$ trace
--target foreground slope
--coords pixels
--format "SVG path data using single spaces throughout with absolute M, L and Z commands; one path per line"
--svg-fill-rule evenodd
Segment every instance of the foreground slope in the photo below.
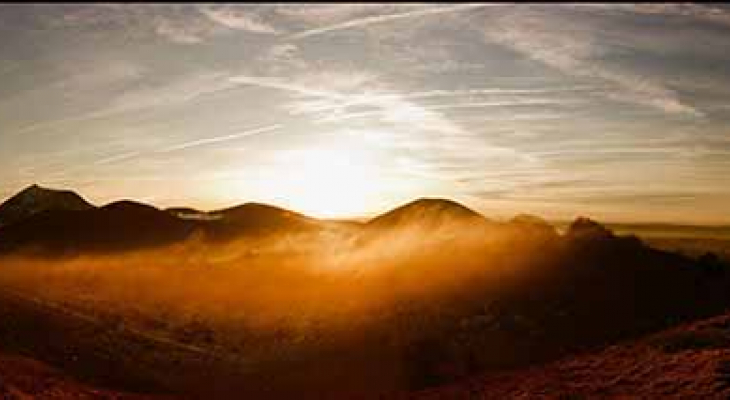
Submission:
M 401 399 L 465 399 L 469 398 L 490 399 L 533 398 L 615 398 L 669 398 L 725 399 L 730 397 L 730 313 L 720 316 L 677 327 L 637 340 L 617 344 L 597 352 L 572 356 L 544 365 L 504 372 L 474 376 L 457 383 L 394 397 Z
M 14 355 L 0 354 L 0 398 L 9 400 L 34 399 L 73 399 L 77 400 L 88 399 L 103 399 L 134 400 L 153 399 L 162 397 L 131 394 L 111 391 L 98 388 L 83 384 L 69 377 L 60 371 L 38 361 L 25 357 Z

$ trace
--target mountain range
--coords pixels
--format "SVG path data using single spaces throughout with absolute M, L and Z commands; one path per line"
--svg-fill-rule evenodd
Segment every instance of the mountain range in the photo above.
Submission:
M 291 232 L 309 230 L 324 226 L 325 222 L 273 206 L 255 203 L 246 203 L 238 206 L 207 212 L 182 207 L 163 210 L 150 205 L 128 200 L 116 201 L 97 208 L 72 191 L 48 189 L 33 184 L 9 199 L 0 206 L 0 252 L 7 252 L 29 247 L 50 252 L 97 251 L 114 251 L 167 245 L 187 238 L 195 232 L 201 232 L 212 240 L 225 240 L 249 234 L 264 234 L 285 230 Z
M 55 253 L 81 251 L 117 251 L 166 245 L 183 240 L 198 232 L 210 241 L 225 241 L 248 235 L 267 235 L 279 232 L 295 233 L 327 230 L 381 232 L 385 230 L 398 230 L 410 227 L 432 231 L 462 223 L 485 227 L 495 224 L 477 212 L 451 200 L 432 198 L 422 198 L 403 205 L 363 223 L 350 221 L 337 221 L 318 219 L 271 205 L 251 202 L 219 210 L 203 211 L 187 207 L 161 209 L 145 204 L 128 200 L 117 201 L 98 207 L 90 203 L 72 191 L 51 189 L 32 184 L 0 205 L 0 253 L 29 248 Z M 514 219 L 515 227 L 540 221 L 545 227 L 550 226 L 535 217 Z

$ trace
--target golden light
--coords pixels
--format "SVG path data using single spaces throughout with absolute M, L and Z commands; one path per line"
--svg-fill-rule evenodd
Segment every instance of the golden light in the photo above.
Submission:
M 272 190 L 287 197 L 291 203 L 303 212 L 320 217 L 332 217 L 358 213 L 367 208 L 378 187 L 377 170 L 365 154 L 352 150 L 345 152 L 340 149 L 310 149 L 294 154 L 290 154 L 289 166 L 281 172 L 281 178 Z
M 372 147 L 364 146 L 362 142 L 340 141 L 329 143 L 321 143 L 308 147 L 278 152 L 270 163 L 259 169 L 254 179 L 248 179 L 244 182 L 246 191 L 256 193 L 258 198 L 266 199 L 268 202 L 316 217 L 325 218 L 359 215 L 372 208 L 387 183 L 380 174 L 379 158 L 376 150 Z

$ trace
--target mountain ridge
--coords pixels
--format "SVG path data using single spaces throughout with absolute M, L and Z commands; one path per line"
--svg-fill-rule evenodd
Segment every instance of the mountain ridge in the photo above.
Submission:
M 74 191 L 66 190 L 53 189 L 42 187 L 37 184 L 34 184 L 27 187 L 8 199 L 0 205 L 0 227 L 9 225 L 24 219 L 40 212 L 57 209 L 82 211 L 96 208 L 90 203 Z
M 99 207 L 90 204 L 74 191 L 43 188 L 37 185 L 31 185 L 0 205 L 0 252 L 38 244 L 51 247 L 84 249 L 88 247 L 106 249 L 163 245 L 188 238 L 195 232 L 202 232 L 205 238 L 217 241 L 228 241 L 242 236 L 267 235 L 279 232 L 298 233 L 333 230 L 373 238 L 379 237 L 386 231 L 395 232 L 404 228 L 417 229 L 427 233 L 446 232 L 458 233 L 460 229 L 467 227 L 487 231 L 505 229 L 515 229 L 522 234 L 549 239 L 558 235 L 556 227 L 538 216 L 520 214 L 506 222 L 496 222 L 470 208 L 450 199 L 423 197 L 401 205 L 361 223 L 345 223 L 316 218 L 277 206 L 255 202 L 249 202 L 210 211 L 203 211 L 188 207 L 175 207 L 164 209 L 129 199 L 114 201 Z M 577 240 L 587 237 L 589 241 L 600 237 L 613 238 L 612 230 L 586 217 L 577 217 L 564 232 L 565 236 Z

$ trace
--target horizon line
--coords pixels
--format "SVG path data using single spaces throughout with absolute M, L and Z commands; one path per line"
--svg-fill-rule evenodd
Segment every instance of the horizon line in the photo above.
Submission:
M 521 215 L 527 215 L 540 218 L 556 228 L 569 224 L 581 217 L 585 217 L 605 225 L 659 226 L 672 227 L 692 227 L 710 229 L 730 229 L 730 221 L 715 223 L 687 222 L 671 222 L 660 220 L 636 220 L 602 219 L 586 214 L 579 213 L 572 217 L 546 217 L 538 214 L 521 212 L 517 212 L 509 216 L 502 213 L 495 215 L 490 215 L 450 198 L 429 196 L 416 197 L 411 200 L 392 206 L 385 211 L 346 216 L 329 216 L 320 217 L 276 204 L 259 201 L 244 201 L 235 203 L 231 205 L 209 209 L 189 206 L 159 206 L 151 202 L 142 201 L 127 197 L 120 198 L 97 206 L 75 190 L 69 189 L 58 189 L 34 183 L 25 186 L 17 192 L 0 201 L 0 206 L 26 189 L 36 187 L 46 190 L 71 192 L 79 196 L 93 206 L 98 208 L 122 201 L 129 201 L 150 206 L 162 211 L 178 208 L 186 208 L 205 213 L 211 213 L 251 203 L 264 205 L 278 208 L 303 215 L 314 219 L 332 221 L 347 221 L 366 222 L 383 214 L 400 207 L 422 199 L 446 200 L 454 202 L 475 212 L 486 218 L 502 222 L 510 220 Z

